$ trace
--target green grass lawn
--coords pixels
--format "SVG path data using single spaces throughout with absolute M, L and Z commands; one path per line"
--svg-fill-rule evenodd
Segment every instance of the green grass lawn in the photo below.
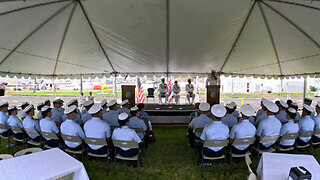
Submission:
M 164 126 L 155 126 L 154 130 L 157 140 L 154 144 L 150 144 L 149 148 L 146 149 L 144 157 L 142 158 L 143 166 L 141 169 L 139 179 L 161 179 L 165 180 L 170 179 L 202 179 L 201 174 L 201 166 L 197 164 L 198 156 L 195 155 L 194 150 L 188 147 L 188 140 L 186 137 L 186 126 L 180 126 L 172 127 Z M 105 166 L 106 164 L 104 160 L 89 159 L 83 161 L 89 176 L 92 180 L 115 179 L 130 179 L 135 178 L 135 174 L 128 174 L 121 172 L 114 174 L 113 171 L 113 165 L 109 166 L 111 171 L 107 175 Z M 227 175 L 223 177 L 223 164 L 220 162 L 214 162 L 212 166 L 205 167 L 214 170 L 214 172 L 207 172 L 204 179 L 218 179 L 242 180 L 246 179 L 247 173 L 247 168 L 244 161 L 237 163 L 233 162 L 234 168 L 232 176 L 229 173 L 229 165 L 227 165 Z M 6 140 L 1 141 L 0 153 L 7 153 Z M 135 170 L 135 169 L 127 167 L 126 163 L 119 163 L 118 170 Z M 12 155 L 23 147 L 18 145 L 9 151 Z M 320 150 L 315 148 L 314 153 L 317 160 L 320 161 Z M 256 168 L 258 163 L 257 158 L 253 158 L 253 163 Z M 77 159 L 81 160 L 81 156 Z

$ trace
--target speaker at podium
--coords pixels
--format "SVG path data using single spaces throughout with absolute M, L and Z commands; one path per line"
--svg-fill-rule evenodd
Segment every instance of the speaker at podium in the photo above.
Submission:
M 123 85 L 121 86 L 122 92 L 122 101 L 126 99 L 128 99 L 130 104 L 131 104 L 132 107 L 135 106 L 135 85 Z
M 211 106 L 215 104 L 220 104 L 220 85 L 208 85 L 207 88 L 207 104 L 208 102 Z

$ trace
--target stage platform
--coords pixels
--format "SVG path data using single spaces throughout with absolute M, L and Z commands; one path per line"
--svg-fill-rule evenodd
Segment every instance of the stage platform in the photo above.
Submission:
M 146 104 L 145 107 L 145 112 L 147 112 L 150 120 L 153 125 L 186 125 L 190 122 L 189 116 L 191 113 L 195 111 L 195 109 L 194 105 L 176 105 L 172 104 L 164 105 L 166 104 L 161 105 L 157 104 Z

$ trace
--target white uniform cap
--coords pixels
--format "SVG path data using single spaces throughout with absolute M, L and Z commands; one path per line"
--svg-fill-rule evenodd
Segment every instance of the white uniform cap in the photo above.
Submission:
M 123 101 L 122 102 L 120 105 L 123 106 L 129 103 L 129 100 L 127 99 Z
M 210 110 L 210 104 L 208 103 L 201 103 L 199 106 L 200 111 L 201 111 L 205 112 Z
M 53 103 L 63 103 L 64 101 L 60 98 L 55 98 L 57 99 L 53 100 Z
M 104 106 L 107 102 L 107 100 L 105 99 L 103 99 L 100 104 L 102 106 Z
M 126 120 L 128 118 L 128 114 L 124 112 L 120 114 L 119 113 L 118 118 L 120 120 Z
M 230 104 L 233 106 L 234 109 L 237 105 L 236 103 L 232 101 Z
M 240 109 L 240 112 L 244 115 L 248 117 L 254 116 L 255 112 L 251 105 L 247 104 L 246 105 L 242 105 Z
M 267 107 L 266 106 L 266 104 L 271 101 L 268 101 L 270 100 L 264 99 L 262 101 L 263 106 Z
M 290 109 L 289 107 L 287 111 L 294 114 L 297 112 L 295 109 L 290 107 Z
M 231 109 L 235 108 L 234 107 L 231 103 L 228 103 L 226 106 L 226 108 Z
M 47 111 L 50 107 L 46 105 L 47 106 L 45 106 L 41 108 L 41 112 L 43 112 Z
M 264 105 L 267 109 L 268 110 L 271 112 L 275 113 L 279 111 L 279 107 L 274 103 L 270 101 L 266 101 L 265 100 Z
M 288 104 L 285 102 L 281 100 L 280 103 L 281 106 L 285 108 L 288 108 Z
M 107 103 L 108 108 L 109 107 L 115 105 L 117 102 L 117 100 L 115 99 L 112 100 Z
M 9 108 L 8 106 L 8 111 L 16 110 L 18 109 L 14 106 L 10 106 Z
M 313 108 L 306 104 L 304 104 L 303 108 L 312 113 L 313 112 Z
M 8 106 L 8 102 L 1 102 L 0 105 L 0 107 L 4 106 Z
M 217 105 L 213 105 L 211 109 L 211 113 L 216 117 L 221 118 L 225 116 L 226 112 L 226 108 L 223 106 L 219 104 L 215 104 Z
M 134 106 L 135 107 L 131 107 L 130 111 L 137 111 L 138 109 L 138 107 Z
M 320 101 L 318 101 L 317 104 L 318 107 L 320 107 Z
M 88 111 L 89 114 L 95 114 L 102 110 L 101 107 L 101 105 L 99 104 L 94 104 Z
M 34 109 L 34 106 L 31 104 L 27 106 L 24 110 L 25 113 L 29 112 L 30 110 Z
M 75 111 L 77 107 L 74 105 L 71 106 L 65 109 L 64 114 L 68 115 L 69 114 Z
M 89 106 L 95 103 L 94 102 L 93 100 L 89 100 L 84 102 L 84 106 Z
M 71 100 L 65 105 L 70 106 L 78 101 L 77 100 L 77 99 L 73 99 Z

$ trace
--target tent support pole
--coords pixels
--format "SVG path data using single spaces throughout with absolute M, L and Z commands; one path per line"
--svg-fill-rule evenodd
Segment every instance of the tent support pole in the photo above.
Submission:
M 53 75 L 52 79 L 53 85 L 52 83 L 54 94 L 55 97 L 56 95 L 56 90 L 55 77 Z
M 36 80 L 36 76 L 34 80 L 34 84 L 33 93 L 37 92 L 36 91 L 36 87 L 37 85 Z
M 113 85 L 113 95 L 116 99 L 117 97 L 117 84 L 116 79 L 117 75 L 116 73 L 114 78 Z
M 304 101 L 307 96 L 307 80 L 308 76 L 306 77 L 304 77 L 304 82 L 303 95 L 303 105 L 305 102 Z
M 83 78 L 81 74 L 80 81 L 80 93 L 84 92 L 83 91 Z

